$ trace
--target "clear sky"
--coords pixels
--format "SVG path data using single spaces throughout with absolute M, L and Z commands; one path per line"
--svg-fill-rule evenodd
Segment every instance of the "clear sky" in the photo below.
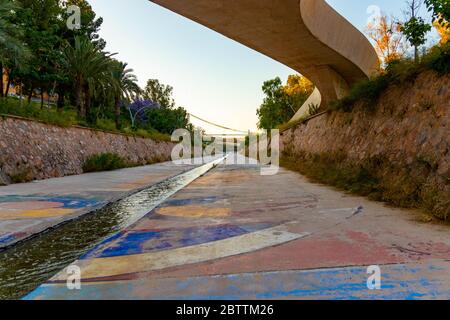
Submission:
M 296 72 L 279 63 L 204 27 L 145 0 L 89 0 L 96 13 L 104 19 L 101 35 L 108 43 L 107 50 L 111 52 L 118 52 L 117 58 L 128 63 L 138 77 L 141 86 L 145 86 L 147 79 L 155 78 L 174 87 L 174 96 L 178 105 L 184 107 L 191 113 L 219 124 L 242 130 L 255 130 L 257 121 L 256 111 L 263 99 L 261 88 L 264 81 L 280 76 L 285 81 L 288 75 Z M 361 30 L 365 27 L 368 17 L 367 8 L 372 5 L 377 5 L 385 12 L 401 17 L 401 10 L 404 5 L 404 0 L 327 0 L 334 8 Z M 208 133 L 226 133 L 226 131 L 213 128 L 192 119 L 193 123 L 206 129 Z

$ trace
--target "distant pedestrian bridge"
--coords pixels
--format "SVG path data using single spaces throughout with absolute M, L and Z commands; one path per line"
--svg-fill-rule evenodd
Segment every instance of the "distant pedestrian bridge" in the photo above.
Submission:
M 376 71 L 379 65 L 379 60 L 373 47 L 363 34 L 338 13 L 323 0 L 151 0 L 151 1 L 220 33 L 263 54 L 268 56 L 293 69 L 310 79 L 318 89 L 308 102 L 325 106 L 335 99 L 343 97 L 352 85 L 366 78 Z

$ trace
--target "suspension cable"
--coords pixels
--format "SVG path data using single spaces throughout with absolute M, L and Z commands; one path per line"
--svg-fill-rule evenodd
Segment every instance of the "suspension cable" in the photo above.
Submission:
M 240 133 L 244 133 L 246 134 L 250 131 L 246 131 L 234 129 L 220 125 L 213 123 L 207 120 L 201 118 L 190 113 L 189 112 L 189 116 L 190 116 L 199 120 L 206 123 L 219 128 L 231 131 Z

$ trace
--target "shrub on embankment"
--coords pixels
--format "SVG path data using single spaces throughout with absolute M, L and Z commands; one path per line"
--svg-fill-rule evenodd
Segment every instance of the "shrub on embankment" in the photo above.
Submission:
M 314 181 L 331 185 L 358 195 L 365 196 L 372 200 L 385 202 L 402 208 L 420 208 L 442 220 L 450 221 L 450 203 L 448 186 L 442 189 L 427 179 L 433 169 L 431 165 L 422 159 L 417 159 L 408 167 L 398 167 L 385 158 L 381 157 L 375 157 L 358 162 L 349 160 L 344 153 L 298 154 L 293 155 L 285 152 L 281 160 L 281 165 L 289 169 L 299 172 Z M 446 179 L 450 179 L 448 172 Z
M 144 163 L 140 162 L 134 162 L 126 159 L 117 154 L 113 153 L 101 153 L 88 157 L 83 166 L 83 172 L 86 173 L 94 172 L 109 171 L 140 166 L 153 164 L 163 162 L 168 160 L 167 158 L 160 155 L 156 155 L 148 159 L 146 159 Z
M 91 172 L 110 171 L 123 168 L 132 167 L 133 165 L 118 155 L 113 153 L 101 153 L 103 154 L 93 155 L 87 159 L 83 166 L 83 172 L 87 173 Z
M 285 131 L 282 135 L 282 164 L 301 173 L 315 181 L 332 185 L 351 192 L 402 207 L 422 209 L 440 219 L 450 222 L 450 75 L 427 70 L 401 80 L 389 84 L 377 94 L 375 100 L 364 99 L 341 101 L 342 107 Z
M 359 83 L 353 87 L 348 96 L 335 102 L 331 107 L 332 110 L 336 110 L 351 111 L 355 104 L 359 103 L 369 111 L 373 111 L 381 95 L 386 92 L 390 86 L 397 85 L 403 85 L 407 83 L 411 83 L 422 73 L 429 71 L 433 71 L 442 76 L 450 73 L 450 43 L 439 45 L 434 47 L 417 63 L 410 59 L 404 59 L 392 61 L 387 68 L 378 75 L 368 80 Z

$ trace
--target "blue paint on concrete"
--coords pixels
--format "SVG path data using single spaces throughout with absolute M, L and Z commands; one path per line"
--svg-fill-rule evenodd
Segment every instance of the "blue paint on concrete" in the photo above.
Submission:
M 51 197 L 43 200 L 41 201 L 58 202 L 62 203 L 64 204 L 63 208 L 72 209 L 79 209 L 94 206 L 100 203 L 101 202 L 95 199 L 89 199 L 58 197 Z
M 112 237 L 81 258 L 83 259 L 113 257 L 154 252 L 166 250 L 197 245 L 210 242 L 217 241 L 241 235 L 258 230 L 270 227 L 272 225 L 264 224 L 251 225 L 227 225 L 200 227 L 196 227 L 180 229 L 157 231 L 150 230 L 146 231 L 129 231 Z
M 273 272 L 198 277 L 183 279 L 149 279 L 143 278 L 138 280 L 95 283 L 84 283 L 80 292 L 69 292 L 63 284 L 43 285 L 24 298 L 27 299 L 43 298 L 48 299 L 139 299 L 214 300 L 267 299 L 307 299 L 330 300 L 359 300 L 363 299 L 404 300 L 431 299 L 448 299 L 450 295 L 448 283 L 438 280 L 419 278 L 413 279 L 418 269 L 407 265 L 383 266 L 383 274 L 390 274 L 390 280 L 383 280 L 382 290 L 369 290 L 366 283 L 367 279 L 366 267 L 339 268 L 328 270 L 316 270 Z M 419 267 L 420 271 L 431 270 L 429 264 Z
M 119 238 L 124 234 L 123 232 L 119 232 L 117 233 L 112 235 L 103 240 L 97 245 L 92 249 L 86 253 L 82 255 L 79 259 L 81 260 L 88 259 L 93 256 L 98 252 L 101 252 L 102 249 L 105 248 L 106 245 Z
M 144 252 L 141 245 L 146 242 L 152 239 L 158 239 L 162 235 L 157 232 L 128 232 L 122 237 L 111 247 L 106 248 L 99 253 L 94 257 L 98 258 L 111 257 L 128 255 L 139 254 Z M 93 257 L 88 255 L 88 259 Z
M 70 197 L 46 196 L 24 196 L 10 195 L 8 196 L 0 196 L 0 203 L 13 202 L 25 202 L 29 201 L 50 202 L 55 202 L 64 204 L 60 208 L 69 209 L 79 209 L 93 206 L 97 205 L 102 202 L 97 199 L 88 199 L 77 197 L 68 196 Z
M 0 244 L 7 244 L 15 240 L 16 239 L 16 235 L 12 234 L 8 234 L 6 235 L 0 236 Z

